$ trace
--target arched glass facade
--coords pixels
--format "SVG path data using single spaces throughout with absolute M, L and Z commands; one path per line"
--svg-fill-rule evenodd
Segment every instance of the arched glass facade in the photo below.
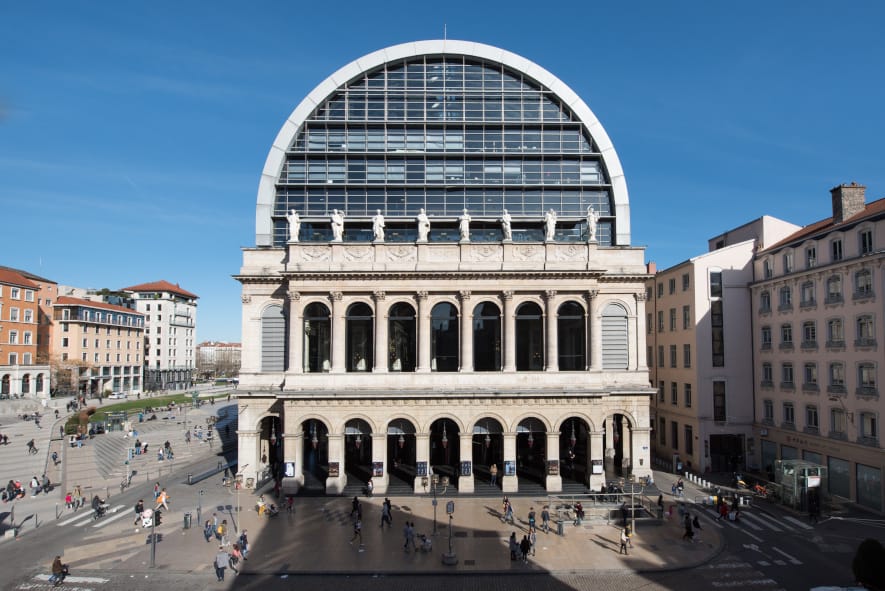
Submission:
M 591 136 L 586 124 L 553 92 L 530 77 L 503 64 L 470 56 L 445 54 L 415 56 L 386 63 L 341 84 L 306 117 L 288 147 L 275 186 L 275 198 L 272 211 L 274 245 L 284 245 L 289 237 L 286 215 L 293 209 L 301 216 L 300 240 L 324 242 L 333 238 L 329 216 L 335 208 L 345 213 L 344 241 L 373 241 L 370 218 L 379 210 L 386 218 L 386 242 L 411 242 L 417 240 L 415 218 L 423 208 L 432 221 L 429 241 L 458 241 L 457 216 L 466 208 L 472 217 L 470 241 L 496 241 L 504 239 L 500 222 L 505 208 L 512 218 L 512 241 L 544 241 L 543 214 L 550 209 L 557 211 L 556 241 L 583 241 L 588 239 L 587 212 L 590 206 L 600 215 L 595 236 L 600 245 L 613 245 L 615 215 L 611 182 L 601 148 Z

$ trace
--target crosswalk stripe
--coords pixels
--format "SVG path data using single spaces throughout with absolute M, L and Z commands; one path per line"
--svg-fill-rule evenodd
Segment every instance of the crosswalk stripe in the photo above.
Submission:
M 791 564 L 798 565 L 803 563 L 791 555 L 790 555 L 776 547 L 772 547 L 772 549 L 780 554 L 789 560 Z
M 747 515 L 741 513 L 740 522 L 747 527 L 756 531 L 762 531 L 763 528 L 756 524 L 751 520 L 747 519 Z
M 117 514 L 112 516 L 106 517 L 97 521 L 99 522 L 91 527 L 95 528 L 100 528 L 110 524 L 119 519 L 128 515 L 128 513 L 122 512 L 116 512 Z
M 65 583 L 106 583 L 110 581 L 108 579 L 97 577 L 90 577 L 69 575 L 65 577 Z M 43 581 L 48 581 L 51 575 L 41 574 L 35 576 L 35 579 Z
M 764 519 L 754 514 L 750 514 L 746 512 L 741 512 L 741 520 L 747 523 L 752 522 L 758 524 L 764 528 L 770 529 L 777 532 L 784 531 L 779 526 L 775 524 L 773 519 Z
M 715 587 L 729 588 L 730 587 L 756 586 L 769 585 L 776 585 L 777 582 L 769 578 L 764 579 L 743 580 L 721 581 L 712 581 L 712 585 Z
M 758 562 L 757 560 L 757 564 L 764 567 L 770 566 L 770 563 L 767 561 L 763 560 L 759 560 Z
M 789 516 L 785 516 L 784 519 L 795 525 L 807 530 L 813 530 L 813 527 L 799 520 Z

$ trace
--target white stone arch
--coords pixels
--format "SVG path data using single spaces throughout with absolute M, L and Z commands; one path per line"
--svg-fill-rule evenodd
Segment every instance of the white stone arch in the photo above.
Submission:
M 546 316 L 547 312 L 546 303 L 540 295 L 534 294 L 525 294 L 518 296 L 514 295 L 513 302 L 513 313 L 515 318 L 520 306 L 527 303 L 535 303 L 540 309 L 542 315 Z
M 474 429 L 482 420 L 489 419 L 495 420 L 498 422 L 502 429 L 506 431 L 509 428 L 508 421 L 500 414 L 491 410 L 487 412 L 483 411 L 478 412 L 470 418 L 470 422 L 468 426 L 471 434 L 474 434 Z
M 263 411 L 260 415 L 256 416 L 254 420 L 253 429 L 259 432 L 261 431 L 261 425 L 264 419 L 269 418 L 275 417 L 279 419 L 282 425 L 282 413 L 279 411 L 275 411 L 268 409 Z
M 423 55 L 461 55 L 495 62 L 526 75 L 553 93 L 572 110 L 598 146 L 611 183 L 614 208 L 616 235 L 614 243 L 620 246 L 628 246 L 630 242 L 629 198 L 625 176 L 617 154 L 607 133 L 591 109 L 570 87 L 544 68 L 521 56 L 493 46 L 474 42 L 442 39 L 410 42 L 381 49 L 361 57 L 344 66 L 327 78 L 311 91 L 292 112 L 277 134 L 264 165 L 258 189 L 256 209 L 256 246 L 273 246 L 272 215 L 275 196 L 275 186 L 285 162 L 285 154 L 307 117 L 327 98 L 347 82 L 386 63 Z
M 318 303 L 323 304 L 328 311 L 330 316 L 330 321 L 332 316 L 332 306 L 327 296 L 317 295 L 313 296 L 307 296 L 303 298 L 302 313 L 301 312 L 302 320 L 307 309 L 311 304 Z
M 431 295 L 428 299 L 428 308 L 431 314 L 434 307 L 442 303 L 447 303 L 453 305 L 458 315 L 460 315 L 462 311 L 461 301 L 456 296 L 448 294 Z
M 465 425 L 463 420 L 455 414 L 448 412 L 440 412 L 442 413 L 437 413 L 428 418 L 423 424 L 419 424 L 422 433 L 429 433 L 431 425 L 435 422 L 441 419 L 448 419 L 455 423 L 458 428 L 458 433 L 465 433 Z
M 396 412 L 389 417 L 384 419 L 384 432 L 386 433 L 389 426 L 397 421 L 407 421 L 415 428 L 417 434 L 420 424 L 420 422 L 415 415 L 405 412 Z
M 555 312 L 558 318 L 561 309 L 564 304 L 573 302 L 579 306 L 583 312 L 584 316 L 587 317 L 590 312 L 589 308 L 585 300 L 577 294 L 565 294 L 555 302 Z
M 588 426 L 590 433 L 597 433 L 602 430 L 597 428 L 592 418 L 586 413 L 582 411 L 576 411 L 564 414 L 553 422 L 553 430 L 562 433 L 562 430 L 568 420 L 574 418 L 578 418 L 584 421 Z
M 536 419 L 544 425 L 546 432 L 551 432 L 551 423 L 549 418 L 544 415 L 543 410 L 539 410 L 535 412 L 527 411 L 514 417 L 508 427 L 509 432 L 516 432 L 520 423 L 521 422 L 526 419 Z
M 366 304 L 372 312 L 374 317 L 377 313 L 377 309 L 374 300 L 368 296 L 358 295 L 347 299 L 344 315 L 347 317 L 352 306 L 359 304 Z
M 377 421 L 368 414 L 356 412 L 341 416 L 338 424 L 336 426 L 336 430 L 332 433 L 344 435 L 347 422 L 358 419 L 366 422 L 371 429 L 371 433 L 379 433 Z
M 296 419 L 298 425 L 303 425 L 310 421 L 316 421 L 322 424 L 326 429 L 328 433 L 332 433 L 331 429 L 332 421 L 327 418 L 323 415 L 319 413 L 309 413 L 302 415 L 298 415 Z
M 641 428 L 633 412 L 623 408 L 620 409 L 608 410 L 602 418 L 603 422 L 613 418 L 615 414 L 621 415 L 627 419 L 629 423 L 631 428 Z

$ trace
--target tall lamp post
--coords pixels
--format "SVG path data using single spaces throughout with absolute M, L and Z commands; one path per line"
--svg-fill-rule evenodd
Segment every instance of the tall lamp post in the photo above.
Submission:
M 236 497 L 236 509 L 237 517 L 234 524 L 235 526 L 235 532 L 238 533 L 239 520 L 240 512 L 240 491 L 242 487 L 243 474 L 243 470 L 249 466 L 249 464 L 246 464 L 241 467 L 238 466 L 238 471 L 235 478 L 235 485 L 237 494 Z

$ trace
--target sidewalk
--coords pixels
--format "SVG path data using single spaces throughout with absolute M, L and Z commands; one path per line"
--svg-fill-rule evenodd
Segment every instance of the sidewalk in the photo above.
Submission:
M 565 535 L 538 532 L 536 554 L 526 563 L 509 560 L 508 536 L 516 531 L 518 541 L 528 532 L 527 513 L 532 505 L 539 514 L 544 498 L 513 497 L 516 525 L 501 523 L 498 499 L 450 496 L 439 497 L 437 509 L 437 535 L 433 537 L 433 552 L 403 552 L 403 529 L 405 521 L 413 521 L 417 533 L 430 534 L 433 530 L 433 509 L 431 496 L 393 497 L 393 527 L 380 529 L 380 507 L 384 497 L 363 498 L 363 547 L 356 541 L 352 543 L 351 499 L 340 497 L 297 498 L 293 515 L 283 511 L 276 518 L 259 517 L 255 511 L 252 490 L 241 493 L 242 515 L 239 529 L 247 528 L 251 547 L 248 561 L 241 563 L 243 574 L 401 574 L 522 572 L 529 573 L 558 573 L 599 570 L 640 572 L 688 569 L 708 562 L 721 551 L 724 543 L 718 532 L 704 529 L 694 542 L 681 541 L 683 531 L 678 517 L 659 525 L 638 524 L 628 556 L 618 555 L 620 524 L 589 521 L 580 526 L 565 524 Z M 178 505 L 164 515 L 164 523 L 157 531 L 163 535 L 157 546 L 157 567 L 169 572 L 210 574 L 218 545 L 214 538 L 207 543 L 195 515 L 192 529 L 183 530 L 183 511 L 191 511 L 179 494 Z M 150 552 L 145 531 L 135 532 L 128 517 L 121 521 L 122 536 L 70 549 L 64 556 L 69 563 L 91 569 L 112 567 L 127 572 L 146 572 Z M 230 525 L 231 537 L 235 541 L 236 495 L 211 486 L 209 495 L 203 499 L 202 520 L 211 519 L 213 510 Z M 449 542 L 446 502 L 455 501 L 451 541 L 458 563 L 451 567 L 441 563 Z

